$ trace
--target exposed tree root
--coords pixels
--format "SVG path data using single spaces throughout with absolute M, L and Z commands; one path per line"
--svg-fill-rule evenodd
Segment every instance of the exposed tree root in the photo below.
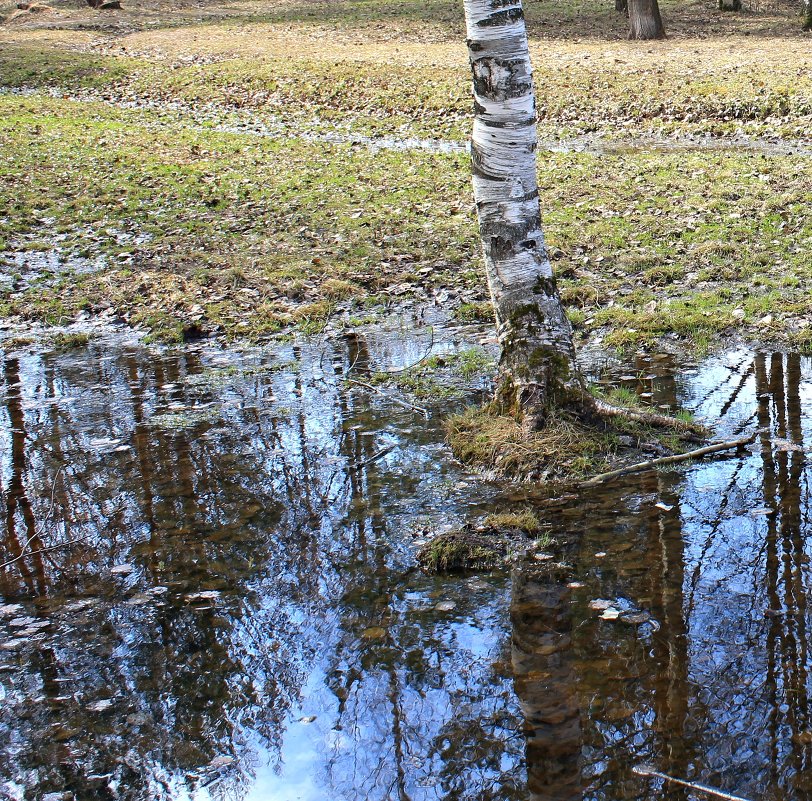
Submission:
M 589 404 L 596 415 L 602 418 L 611 419 L 619 418 L 654 427 L 669 429 L 684 434 L 692 435 L 691 439 L 701 439 L 706 432 L 704 427 L 696 423 L 646 410 L 639 410 L 615 406 L 597 398 L 593 398 Z

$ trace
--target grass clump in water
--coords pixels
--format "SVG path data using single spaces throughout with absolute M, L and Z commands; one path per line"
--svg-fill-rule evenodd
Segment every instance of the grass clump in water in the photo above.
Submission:
M 431 573 L 440 573 L 470 570 L 483 570 L 492 569 L 502 562 L 507 552 L 506 544 L 499 539 L 472 530 L 467 527 L 438 535 L 418 552 L 417 557 L 418 562 L 425 571 Z
M 52 345 L 55 351 L 63 352 L 84 347 L 89 344 L 90 338 L 88 334 L 84 332 L 68 332 L 54 335 L 52 339 Z
M 455 312 L 455 317 L 460 321 L 466 323 L 482 322 L 491 323 L 494 318 L 494 314 L 492 304 L 486 300 L 481 302 L 467 302 L 460 305 Z
M 526 551 L 529 547 L 544 548 L 551 544 L 551 538 L 534 512 L 530 508 L 489 514 L 477 524 L 471 524 L 437 535 L 418 552 L 417 559 L 422 568 L 428 573 L 441 573 L 476 570 L 489 570 L 505 564 L 511 556 Z
M 530 508 L 519 511 L 495 513 L 489 515 L 484 519 L 483 523 L 486 528 L 501 529 L 515 529 L 530 535 L 535 534 L 541 530 L 542 524 L 536 514 Z

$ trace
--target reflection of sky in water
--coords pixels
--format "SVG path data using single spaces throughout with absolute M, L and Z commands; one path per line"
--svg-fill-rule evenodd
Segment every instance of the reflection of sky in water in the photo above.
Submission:
M 73 548 L 28 555 L 0 576 L 5 611 L 0 610 L 0 774 L 11 797 L 72 789 L 76 797 L 302 799 L 643 799 L 660 787 L 630 773 L 642 759 L 666 773 L 701 780 L 753 798 L 808 797 L 812 741 L 808 693 L 808 557 L 804 457 L 763 436 L 749 451 L 669 472 L 629 477 L 544 513 L 561 541 L 562 568 L 527 568 L 491 577 L 428 578 L 413 569 L 413 544 L 427 528 L 452 525 L 474 510 L 535 502 L 532 496 L 473 478 L 448 458 L 440 421 L 450 401 L 429 402 L 431 420 L 370 391 L 343 383 L 349 368 L 395 368 L 475 342 L 480 334 L 424 331 L 415 337 L 400 329 L 382 335 L 227 355 L 202 348 L 163 354 L 103 342 L 63 356 L 5 356 L 0 393 L 4 561 L 30 540 L 28 551 L 75 541 Z M 676 374 L 668 359 L 641 360 L 614 373 L 656 407 L 682 405 L 719 424 L 720 436 L 732 437 L 769 423 L 788 441 L 809 430 L 810 362 L 736 350 Z M 652 619 L 641 624 L 604 621 L 587 604 L 598 597 Z M 666 785 L 663 795 L 688 796 Z

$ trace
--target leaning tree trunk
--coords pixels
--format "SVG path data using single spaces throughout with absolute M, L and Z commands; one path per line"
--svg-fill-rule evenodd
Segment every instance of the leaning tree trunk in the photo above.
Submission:
M 542 234 L 536 167 L 536 117 L 532 75 L 521 0 L 464 0 L 475 105 L 475 115 L 471 147 L 474 196 L 477 208 L 488 282 L 496 316 L 501 353 L 496 399 L 503 412 L 522 418 L 529 427 L 540 427 L 551 405 L 580 405 L 584 396 L 583 382 L 576 368 L 571 327 L 562 306 Z
M 640 40 L 662 39 L 666 36 L 659 9 L 658 0 L 628 0 L 629 26 L 629 39 Z

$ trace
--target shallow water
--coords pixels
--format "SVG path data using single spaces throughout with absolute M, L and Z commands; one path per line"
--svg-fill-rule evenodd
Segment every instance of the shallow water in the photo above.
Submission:
M 41 94 L 76 102 L 103 103 L 117 108 L 158 112 L 200 131 L 211 129 L 224 133 L 245 136 L 288 139 L 298 137 L 314 143 L 350 145 L 377 151 L 423 151 L 450 155 L 469 151 L 469 141 L 422 138 L 405 135 L 373 136 L 357 133 L 347 126 L 335 126 L 316 119 L 297 124 L 277 115 L 238 110 L 213 103 L 205 104 L 145 97 L 129 92 L 124 96 L 90 90 L 68 92 L 54 87 L 47 90 L 37 87 L 12 88 L 0 86 L 0 94 L 35 96 Z M 754 153 L 769 156 L 794 155 L 804 157 L 812 156 L 812 141 L 748 135 L 742 132 L 727 136 L 704 134 L 654 135 L 643 137 L 610 137 L 592 134 L 585 134 L 569 137 L 548 137 L 542 132 L 538 145 L 539 152 L 561 153 L 624 154 L 653 151 L 670 152 L 704 152 L 708 151 Z
M 488 390 L 475 378 L 463 398 L 428 403 L 429 418 L 344 379 L 349 371 L 408 366 L 427 352 L 465 348 L 482 336 L 480 330 L 394 330 L 237 353 L 200 346 L 162 352 L 103 338 L 65 355 L 27 351 L 4 356 L 0 392 L 0 450 L 4 504 L 1 562 L 17 559 L 0 570 L 0 794 L 11 798 L 470 799 L 619 799 L 694 793 L 631 772 L 640 763 L 754 799 L 807 797 L 812 730 L 807 699 L 808 477 L 803 446 L 812 394 L 812 363 L 799 357 L 735 352 L 677 372 L 668 356 L 621 366 L 593 364 L 594 378 L 624 383 L 653 405 L 688 408 L 720 422 L 720 436 L 769 427 L 750 451 L 668 472 L 633 477 L 539 512 L 553 526 L 555 560 L 480 576 L 428 578 L 414 568 L 414 550 L 428 532 L 493 510 L 540 503 L 538 494 L 474 477 L 452 461 L 443 444 L 441 415 Z M 597 599 L 623 613 L 616 620 L 589 605 Z

